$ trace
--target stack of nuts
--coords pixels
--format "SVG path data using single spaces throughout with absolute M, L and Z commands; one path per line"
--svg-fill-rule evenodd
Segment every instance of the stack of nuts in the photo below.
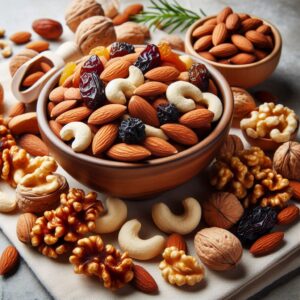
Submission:
M 224 64 L 233 64 L 237 65 L 248 64 L 261 60 L 271 53 L 274 46 L 273 34 L 270 26 L 266 24 L 260 19 L 254 17 L 250 17 L 248 14 L 234 13 L 230 7 L 226 7 L 214 18 L 209 19 L 193 31 L 193 47 L 199 54 L 206 59 Z
M 194 63 L 189 56 L 180 56 L 173 52 L 168 43 L 161 43 L 157 46 L 153 44 L 148 45 L 145 49 L 136 49 L 133 45 L 122 42 L 114 42 L 110 48 L 100 47 L 93 49 L 91 53 L 97 53 L 84 58 L 77 66 L 74 62 L 67 64 L 61 76 L 60 85 L 52 90 L 49 96 L 49 108 L 50 126 L 58 136 L 65 141 L 69 141 L 76 137 L 71 146 L 74 151 L 90 153 L 94 155 L 119 161 L 142 161 L 148 159 L 173 155 L 196 144 L 208 135 L 211 129 L 221 117 L 223 108 L 215 85 L 206 67 L 202 64 Z

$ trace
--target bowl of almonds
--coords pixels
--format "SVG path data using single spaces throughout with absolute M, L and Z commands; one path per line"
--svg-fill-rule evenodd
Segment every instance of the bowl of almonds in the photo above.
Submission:
M 193 177 L 209 164 L 229 131 L 233 112 L 233 102 L 231 90 L 225 79 L 216 69 L 194 57 L 173 51 L 167 43 L 161 43 L 157 45 L 137 46 L 122 42 L 115 42 L 109 47 L 99 47 L 92 50 L 90 54 L 75 62 L 69 63 L 49 80 L 40 95 L 37 107 L 39 124 L 41 133 L 51 152 L 60 164 L 65 169 L 74 177 L 94 188 L 114 195 L 129 198 L 146 197 L 176 187 Z
M 186 52 L 198 57 L 214 66 L 223 74 L 231 86 L 236 86 L 244 88 L 249 88 L 258 85 L 269 77 L 273 72 L 278 64 L 281 55 L 282 41 L 280 33 L 276 27 L 267 21 L 255 16 L 243 13 L 236 13 L 229 7 L 225 7 L 218 15 L 209 17 L 197 21 L 187 30 L 185 41 Z

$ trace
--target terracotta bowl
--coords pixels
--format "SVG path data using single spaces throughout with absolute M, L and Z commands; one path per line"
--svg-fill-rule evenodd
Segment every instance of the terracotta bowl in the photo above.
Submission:
M 200 20 L 191 25 L 186 33 L 185 40 L 185 48 L 186 52 L 193 55 L 210 64 L 220 71 L 227 80 L 230 85 L 245 88 L 249 88 L 258 85 L 264 81 L 273 73 L 277 66 L 281 55 L 282 41 L 280 33 L 276 27 L 269 22 L 255 16 L 251 16 L 262 20 L 265 24 L 270 26 L 274 37 L 274 47 L 271 53 L 263 59 L 259 61 L 250 64 L 238 65 L 228 65 L 215 62 L 208 60 L 201 56 L 193 49 L 192 38 L 192 33 L 194 29 L 201 25 L 206 21 L 217 16 L 210 16 Z
M 113 161 L 94 157 L 80 153 L 76 153 L 66 144 L 57 137 L 55 135 L 49 127 L 47 113 L 47 104 L 50 91 L 56 86 L 62 71 L 57 72 L 48 82 L 43 89 L 38 100 L 37 107 L 38 122 L 43 140 L 45 141 L 54 157 L 58 162 L 68 173 L 79 181 L 96 190 L 104 192 L 116 196 L 127 198 L 145 198 L 176 187 L 181 184 L 189 180 L 202 170 L 207 167 L 214 157 L 216 152 L 229 132 L 233 113 L 233 98 L 229 85 L 223 76 L 214 68 L 208 64 L 206 64 L 209 71 L 213 79 L 219 90 L 223 104 L 224 109 L 222 117 L 210 135 L 197 144 L 175 155 L 165 158 L 154 159 L 141 163 L 129 163 Z M 199 58 L 194 58 L 194 60 L 200 62 Z

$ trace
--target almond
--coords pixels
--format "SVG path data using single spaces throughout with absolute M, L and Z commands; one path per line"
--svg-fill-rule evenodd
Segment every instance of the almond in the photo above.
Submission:
M 55 103 L 58 103 L 64 100 L 64 94 L 67 89 L 67 88 L 60 86 L 58 87 L 57 87 L 50 92 L 49 96 L 49 100 Z
M 263 23 L 260 19 L 254 18 L 248 18 L 243 21 L 242 20 L 241 27 L 241 32 L 245 33 L 246 32 L 250 30 L 254 30 L 263 24 Z
M 212 18 L 204 22 L 203 25 L 217 25 L 217 18 L 215 17 L 213 18 Z
M 35 32 L 45 39 L 54 40 L 58 40 L 59 38 L 63 32 L 63 28 L 61 24 L 57 21 L 52 19 L 48 19 L 44 18 L 46 19 L 38 19 L 33 22 L 32 27 Z
M 138 14 L 142 11 L 143 11 L 143 5 L 138 3 L 134 4 L 132 4 L 128 6 L 124 9 L 123 13 L 129 16 L 132 16 Z
M 144 123 L 155 127 L 159 127 L 159 121 L 158 119 L 156 110 L 151 106 L 151 104 L 141 97 L 134 95 L 136 96 L 132 96 L 129 102 L 128 107 L 129 114 L 133 117 L 135 117 L 141 119 Z
M 119 104 L 109 104 L 99 108 L 91 114 L 88 120 L 88 124 L 100 125 L 112 122 L 120 117 L 124 114 L 126 110 L 126 106 Z
M 92 146 L 92 150 L 94 155 L 98 155 L 105 151 L 110 147 L 112 146 L 118 135 L 118 125 L 114 124 L 108 124 L 103 126 L 98 130 L 93 139 Z
M 226 20 L 226 26 L 227 30 L 234 31 L 236 31 L 239 27 L 241 22 L 240 19 L 239 15 L 235 13 L 233 13 L 229 15 Z
M 121 59 L 125 60 L 131 63 L 132 64 L 134 64 L 138 57 L 139 57 L 140 53 L 136 53 L 138 52 L 135 53 L 131 53 L 121 57 Z
M 251 17 L 247 14 L 245 13 L 238 13 L 238 15 L 241 21 L 243 21 Z
M 228 34 L 225 23 L 219 23 L 214 29 L 212 36 L 212 42 L 214 46 L 216 46 L 222 43 L 226 40 Z
M 180 234 L 174 233 L 167 238 L 166 243 L 166 248 L 169 247 L 175 247 L 179 250 L 183 250 L 186 254 L 187 252 L 187 245 L 184 239 Z
M 178 153 L 177 149 L 172 145 L 166 141 L 160 138 L 156 137 L 148 137 L 144 140 L 143 145 L 144 147 L 148 149 L 151 153 L 153 155 L 159 157 L 166 157 Z
M 53 120 L 50 120 L 49 123 L 49 125 L 54 134 L 60 139 L 60 130 L 62 129 L 62 125 L 57 122 Z
M 259 59 L 257 60 L 261 60 L 268 56 L 268 52 L 265 51 L 260 49 L 255 49 L 254 52 L 255 56 Z
M 210 52 L 206 51 L 204 52 L 198 52 L 198 54 L 208 60 L 212 61 L 216 61 L 216 59 Z
M 150 81 L 152 82 L 147 82 L 141 85 L 137 88 L 135 89 L 134 94 L 143 97 L 148 97 L 157 96 L 165 93 L 167 89 L 168 86 L 165 84 L 160 82 L 154 81 Z
M 169 138 L 180 144 L 187 145 L 193 145 L 197 143 L 198 142 L 198 138 L 194 131 L 189 128 L 185 126 L 180 124 L 171 123 L 169 124 L 165 124 L 160 127 Z
M 31 240 L 31 236 L 30 233 L 33 226 L 34 225 L 37 218 L 34 214 L 30 213 L 24 213 L 19 216 L 17 224 L 16 229 L 17 236 L 20 241 L 26 244 L 30 244 Z
M 146 72 L 145 77 L 150 80 L 154 81 L 165 82 L 169 82 L 173 81 L 177 79 L 180 73 L 175 67 L 167 66 L 161 66 L 163 67 L 158 67 Z
M 81 97 L 80 89 L 79 88 L 69 87 L 71 88 L 67 88 L 64 93 L 64 99 L 67 100 L 79 100 L 83 99 Z
M 239 49 L 244 52 L 252 52 L 254 51 L 254 47 L 252 43 L 248 39 L 241 35 L 235 34 L 231 36 L 231 40 L 234 45 Z
M 229 15 L 233 13 L 233 10 L 229 7 L 225 7 L 217 16 L 217 23 L 222 23 L 222 22 L 224 23 Z
M 63 82 L 62 87 L 66 88 L 70 88 L 74 86 L 73 85 L 74 74 L 71 75 Z
M 49 155 L 49 151 L 47 146 L 46 145 L 40 138 L 35 135 L 31 134 L 25 134 L 23 135 L 22 135 L 18 142 L 19 146 L 24 149 L 30 154 L 33 156 L 45 156 Z
M 157 98 L 152 104 L 152 105 L 156 110 L 159 105 L 163 105 L 164 106 L 169 104 L 168 100 L 164 98 Z
M 289 186 L 292 187 L 293 191 L 293 197 L 297 200 L 299 201 L 300 199 L 300 182 L 291 180 L 289 180 Z
M 220 58 L 228 57 L 234 55 L 238 52 L 238 50 L 236 46 L 230 43 L 224 43 L 210 49 L 209 52 L 213 55 L 217 57 L 222 57 Z
M 76 100 L 66 100 L 59 103 L 54 107 L 52 109 L 50 113 L 50 115 L 53 119 L 54 118 L 67 111 L 71 109 L 76 106 L 77 102 Z M 53 104 L 53 102 L 49 102 L 49 104 Z
M 26 108 L 24 103 L 20 102 L 17 103 L 11 107 L 11 108 L 8 113 L 9 118 L 10 117 L 14 117 L 20 115 L 24 113 Z
M 251 247 L 249 251 L 255 256 L 261 256 L 269 254 L 276 250 L 279 247 L 282 242 L 284 237 L 284 233 L 282 232 L 274 232 L 263 236 L 256 241 Z
M 112 19 L 112 21 L 115 27 L 116 26 L 117 26 L 129 21 L 129 16 L 127 14 L 121 13 L 123 14 L 119 14 Z
M 214 29 L 216 26 L 217 25 L 209 24 L 205 24 L 203 25 L 198 27 L 193 31 L 192 36 L 196 38 L 199 38 L 203 36 L 210 35 L 211 35 L 214 30 Z
M 33 51 L 41 52 L 45 51 L 49 49 L 49 43 L 45 41 L 39 40 L 38 40 L 27 44 L 26 47 L 28 49 L 35 50 Z
M 41 71 L 36 71 L 38 72 L 35 72 L 25 77 L 22 83 L 22 86 L 25 87 L 30 87 L 40 79 L 45 73 Z
M 230 58 L 230 62 L 233 64 L 239 65 L 244 64 L 248 64 L 252 63 L 256 61 L 256 56 L 252 54 L 246 53 L 239 53 L 234 56 Z
M 10 245 L 9 244 L 4 250 L 0 258 L 0 275 L 5 275 L 9 273 L 11 271 L 18 265 L 19 261 L 19 254 L 17 250 L 14 246 Z
M 131 145 L 124 143 L 114 144 L 107 152 L 107 155 L 111 158 L 119 161 L 130 162 L 138 161 L 143 160 L 150 156 L 151 152 L 145 148 L 139 145 Z
M 14 117 L 9 121 L 8 126 L 11 131 L 12 134 L 16 134 L 17 135 L 25 133 L 39 133 L 39 131 L 36 112 L 31 112 L 20 115 Z
M 133 268 L 134 276 L 131 282 L 131 283 L 135 288 L 144 293 L 149 294 L 154 294 L 158 292 L 158 288 L 157 284 L 155 280 L 146 270 L 146 269 L 139 265 L 135 264 L 134 263 Z
M 214 113 L 213 113 L 207 109 L 195 109 L 184 114 L 180 117 L 179 122 L 180 123 L 190 128 L 202 128 L 207 126 L 207 124 L 212 122 L 214 115 Z
M 296 221 L 299 217 L 299 211 L 300 211 L 298 207 L 294 205 L 290 205 L 279 212 L 277 216 L 277 220 L 278 224 L 283 225 L 287 225 L 292 223 Z
M 24 31 L 20 31 L 15 33 L 10 36 L 10 40 L 16 44 L 23 44 L 29 42 L 31 38 L 31 33 L 29 32 Z
M 51 115 L 51 113 L 54 107 L 56 106 L 55 103 L 51 102 L 48 102 L 47 106 L 48 114 Z
M 113 63 L 104 69 L 100 76 L 100 79 L 107 82 L 117 78 L 124 78 L 128 77 L 129 73 L 130 62 L 126 61 L 127 60 L 120 59 Z
M 246 32 L 245 37 L 255 45 L 256 47 L 261 48 L 266 48 L 270 47 L 270 45 L 269 41 L 265 35 L 261 33 L 254 30 L 251 30 Z
M 209 79 L 209 81 L 208 92 L 212 93 L 216 95 L 218 95 L 218 90 L 213 80 Z
M 203 36 L 198 39 L 193 46 L 195 50 L 196 51 L 198 52 L 207 50 L 208 48 L 212 46 L 212 35 L 205 35 L 207 36 Z
M 260 26 L 256 29 L 256 31 L 261 33 L 265 35 L 273 33 L 272 32 L 271 27 L 265 24 L 264 24 Z
M 61 124 L 67 124 L 71 122 L 80 121 L 81 121 L 87 118 L 92 112 L 92 110 L 86 107 L 82 106 L 82 107 L 75 108 L 63 113 L 56 118 L 56 121 Z
M 52 69 L 51 65 L 45 62 L 41 62 L 40 65 L 41 68 L 44 73 L 46 73 Z

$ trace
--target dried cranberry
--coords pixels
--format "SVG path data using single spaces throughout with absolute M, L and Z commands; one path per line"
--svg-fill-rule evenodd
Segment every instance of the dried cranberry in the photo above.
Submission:
M 135 51 L 135 49 L 133 45 L 125 42 L 115 42 L 111 45 L 110 52 L 110 56 L 111 58 L 123 56 L 128 54 L 136 52 Z
M 133 144 L 138 143 L 144 140 L 146 136 L 145 131 L 145 126 L 143 122 L 140 119 L 136 118 L 130 118 L 127 120 L 122 121 L 119 127 L 119 138 L 124 142 L 128 144 Z
M 160 65 L 161 60 L 159 50 L 157 46 L 153 44 L 149 44 L 140 54 L 138 58 L 134 64 L 137 67 L 144 73 Z
M 105 93 L 105 87 L 103 83 L 97 74 L 97 73 L 93 72 L 89 73 L 90 72 L 84 72 L 80 77 L 80 84 L 79 86 L 82 99 L 84 100 L 87 107 L 91 109 L 96 109 L 100 107 L 104 102 L 106 100 Z
M 81 74 L 88 72 L 89 73 L 93 72 L 97 74 L 99 76 L 102 72 L 104 69 L 104 67 L 101 61 L 97 55 L 92 55 L 83 65 L 81 69 Z
M 158 105 L 157 110 L 157 115 L 159 119 L 161 125 L 168 123 L 173 123 L 177 122 L 180 116 L 180 114 L 177 108 L 172 104 L 168 104 L 166 105 Z
M 199 88 L 202 92 L 206 92 L 208 90 L 209 82 L 210 75 L 209 72 L 204 64 L 196 63 L 194 64 L 193 64 L 189 70 L 189 78 L 190 82 Z

